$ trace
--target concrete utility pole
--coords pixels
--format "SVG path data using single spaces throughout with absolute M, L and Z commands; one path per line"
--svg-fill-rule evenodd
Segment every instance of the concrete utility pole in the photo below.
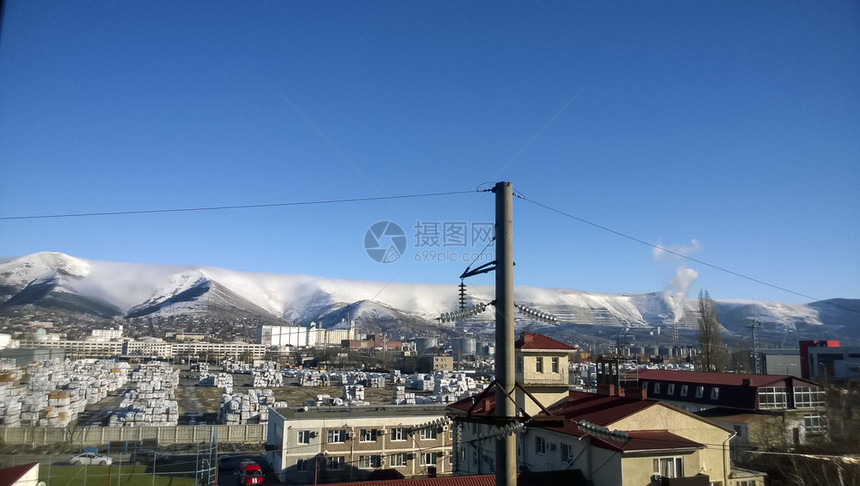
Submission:
M 512 250 L 512 186 L 510 182 L 498 182 L 494 188 L 496 207 L 496 303 L 495 307 L 496 317 L 496 344 L 495 367 L 496 391 L 496 416 L 501 420 L 511 420 L 516 414 L 513 394 L 515 386 L 514 349 L 513 255 Z M 496 440 L 495 461 L 496 486 L 516 486 L 516 437 L 505 434 L 503 439 Z
M 746 326 L 751 329 L 752 334 L 753 346 L 752 359 L 753 363 L 753 370 L 755 374 L 762 374 L 761 359 L 759 353 L 758 329 L 762 327 L 761 323 L 758 322 L 757 317 L 754 317 L 753 324 Z

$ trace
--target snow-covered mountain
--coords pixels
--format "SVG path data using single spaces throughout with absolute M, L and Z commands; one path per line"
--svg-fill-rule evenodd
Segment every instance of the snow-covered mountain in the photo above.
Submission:
M 242 272 L 213 267 L 152 265 L 85 260 L 59 253 L 37 253 L 0 263 L 0 309 L 26 305 L 59 308 L 109 317 L 174 316 L 229 311 L 234 315 L 256 316 L 302 324 L 315 320 L 330 328 L 347 319 L 376 323 L 384 328 L 402 323 L 437 325 L 434 318 L 457 307 L 457 285 L 372 282 L 297 275 Z M 696 329 L 696 299 L 679 299 L 664 292 L 614 295 L 571 290 L 521 286 L 514 289 L 517 302 L 549 312 L 560 318 L 562 327 L 627 327 L 632 328 L 667 327 L 677 320 L 682 329 Z M 860 299 L 839 299 L 808 304 L 787 304 L 763 301 L 716 301 L 718 315 L 728 332 L 746 335 L 750 317 L 765 325 L 763 331 L 778 336 L 790 332 L 823 338 L 830 337 L 860 336 Z M 494 288 L 487 286 L 469 286 L 468 299 L 473 302 L 491 302 L 494 297 Z M 493 313 L 489 311 L 470 319 L 477 323 L 493 321 Z M 529 322 L 523 316 L 517 323 Z

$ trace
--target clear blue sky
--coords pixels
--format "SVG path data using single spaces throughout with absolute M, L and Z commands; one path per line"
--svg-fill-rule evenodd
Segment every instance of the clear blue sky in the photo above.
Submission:
M 860 297 L 860 11 L 858 2 L 172 2 L 6 1 L 0 56 L 0 216 L 11 216 L 290 202 L 473 190 L 481 183 L 506 180 L 529 199 L 514 201 L 516 284 L 616 293 L 661 291 L 683 263 L 677 258 L 655 259 L 651 248 L 530 204 L 535 201 L 653 244 L 695 246 L 694 258 L 817 298 Z M 60 219 L 0 220 L 0 256 L 56 251 L 98 260 L 211 265 L 243 270 L 373 280 L 457 283 L 463 262 L 415 262 L 417 256 L 481 251 L 482 246 L 417 246 L 416 222 L 488 222 L 494 219 L 491 193 L 315 206 Z M 707 289 L 714 298 L 803 302 L 807 299 L 687 261 L 697 275 L 688 295 Z M 365 231 L 381 219 L 397 222 L 407 233 L 406 254 L 394 263 L 378 264 L 364 252 Z M 472 279 L 488 285 L 491 275 Z

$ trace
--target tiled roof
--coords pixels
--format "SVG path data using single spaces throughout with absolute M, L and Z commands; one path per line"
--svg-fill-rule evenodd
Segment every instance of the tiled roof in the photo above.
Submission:
M 516 341 L 515 346 L 518 349 L 528 349 L 565 350 L 575 350 L 576 348 L 543 335 L 529 332 L 524 332 L 522 336 Z
M 495 413 L 495 383 L 487 388 L 483 398 L 475 407 L 472 413 L 474 415 L 491 415 Z M 458 410 L 467 411 L 471 409 L 475 399 L 477 399 L 478 395 L 468 397 L 464 398 L 448 406 L 449 409 L 453 408 Z
M 563 415 L 567 418 L 575 421 L 584 420 L 602 426 L 607 426 L 630 415 L 659 404 L 659 402 L 652 400 L 642 400 L 634 398 L 601 395 L 590 393 L 571 391 L 569 395 L 569 401 L 550 407 L 549 412 L 554 415 Z
M 672 370 L 638 370 L 638 380 L 654 380 L 732 386 L 743 386 L 745 380 L 749 380 L 749 385 L 755 387 L 759 387 L 771 385 L 775 383 L 784 382 L 790 377 L 786 375 L 766 375 L 731 373 L 703 372 Z
M 611 429 L 613 424 L 627 417 L 654 406 L 668 407 L 681 414 L 693 416 L 687 412 L 675 409 L 658 401 L 571 391 L 567 401 L 548 408 L 551 415 L 564 417 L 564 425 L 560 427 L 545 427 L 549 430 L 579 438 L 587 434 L 578 428 L 578 423 L 582 420 Z M 636 451 L 695 449 L 705 447 L 701 444 L 677 435 L 666 430 L 631 430 L 627 441 L 621 442 L 610 439 L 599 439 L 592 436 L 592 445 L 608 450 L 628 452 Z M 495 394 L 492 386 L 473 410 L 472 415 L 491 415 L 495 413 Z M 473 405 L 473 397 L 468 397 L 449 406 L 449 409 L 468 411 Z
M 592 442 L 595 446 L 610 450 L 627 452 L 661 450 L 698 449 L 706 447 L 703 444 L 693 441 L 664 430 L 629 431 L 629 440 L 621 442 L 610 439 L 604 439 L 592 438 Z
M 20 479 L 35 466 L 38 466 L 39 463 L 33 462 L 0 469 L 0 486 L 8 486 L 12 485 Z

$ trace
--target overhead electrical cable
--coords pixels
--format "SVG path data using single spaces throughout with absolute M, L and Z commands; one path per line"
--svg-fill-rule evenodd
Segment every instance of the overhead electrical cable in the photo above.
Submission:
M 542 208 L 566 217 L 602 230 L 622 237 L 651 248 L 660 250 L 698 264 L 706 266 L 731 275 L 811 300 L 825 303 L 834 307 L 860 314 L 860 310 L 855 309 L 832 302 L 823 300 L 818 298 L 771 283 L 713 264 L 689 256 L 662 246 L 651 243 L 641 239 L 607 227 L 541 203 L 525 197 L 521 196 L 522 199 Z
M 7 216 L 0 216 L 0 220 L 23 220 L 46 219 L 104 216 L 152 214 L 230 210 L 241 209 L 252 209 L 333 204 L 337 204 L 386 200 L 431 197 L 474 193 L 470 191 L 456 191 L 428 193 L 370 197 L 288 202 L 235 205 L 207 206 L 201 207 L 152 209 L 144 210 L 130 210 L 108 211 L 81 213 L 68 213 L 37 215 Z

